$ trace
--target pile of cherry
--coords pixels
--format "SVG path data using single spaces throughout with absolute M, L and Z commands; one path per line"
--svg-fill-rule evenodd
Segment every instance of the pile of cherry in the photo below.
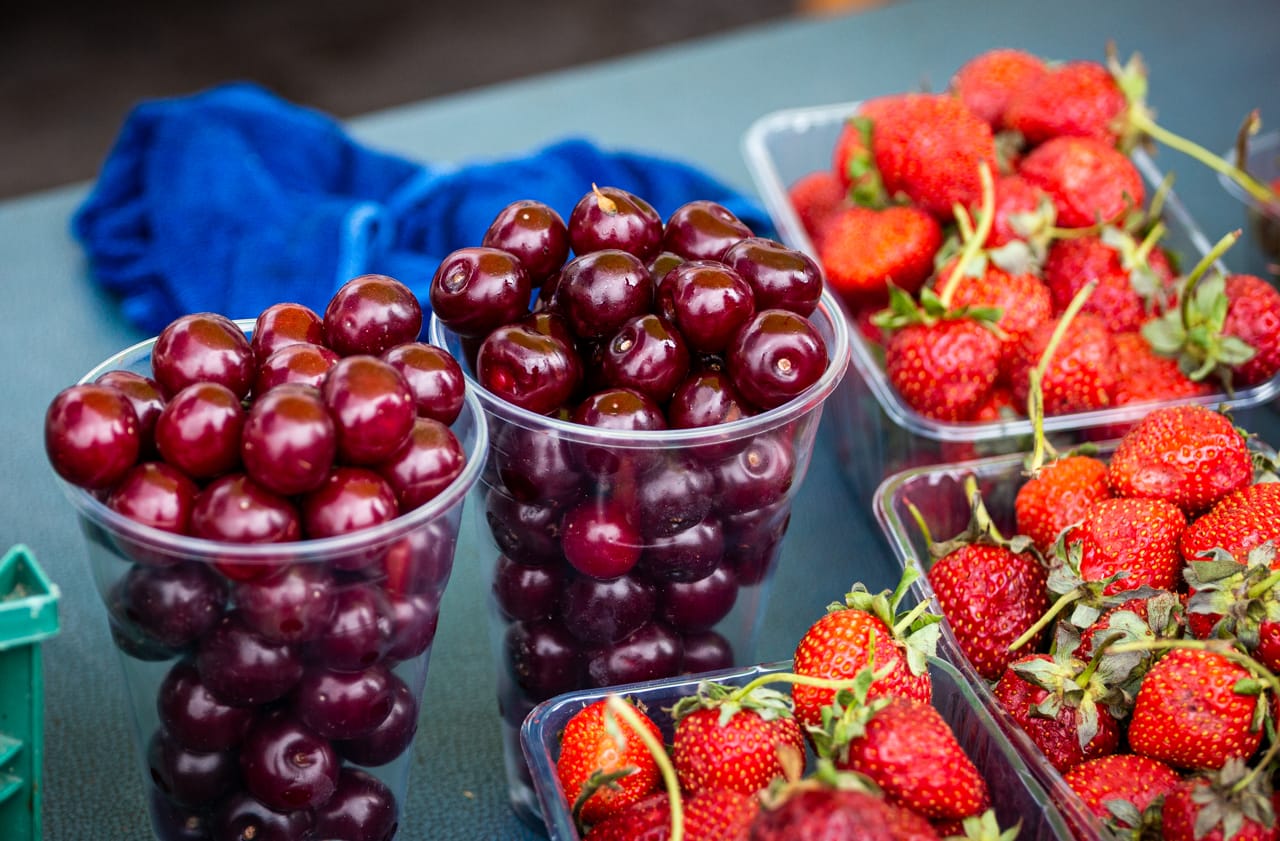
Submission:
M 127 655 L 147 662 L 173 661 L 154 698 L 160 722 L 148 749 L 154 827 L 161 838 L 321 838 L 385 841 L 397 831 L 398 807 L 388 786 L 364 769 L 387 765 L 414 740 L 426 653 L 435 634 L 439 600 L 450 573 L 458 519 L 434 515 L 412 529 L 376 529 L 436 499 L 462 472 L 467 457 L 450 427 L 461 413 L 465 385 L 458 363 L 443 350 L 418 342 L 422 307 L 408 288 L 391 278 L 369 274 L 350 281 L 331 298 L 323 317 L 298 303 L 273 305 L 259 315 L 250 338 L 231 320 L 208 312 L 180 317 L 160 332 L 151 351 L 151 375 L 120 369 L 58 393 L 46 412 L 46 454 L 60 477 L 96 495 L 110 510 L 161 533 L 97 526 L 97 539 L 130 564 L 104 592 L 114 641 Z M 370 540 L 334 553 L 317 550 L 317 540 L 368 531 Z M 233 550 L 250 544 L 279 546 L 248 561 Z
M 790 497 L 812 440 L 812 418 L 760 423 L 746 431 L 717 436 L 713 427 L 766 413 L 800 395 L 828 370 L 826 341 L 809 319 L 822 293 L 822 277 L 812 258 L 771 240 L 757 237 L 725 207 L 706 201 L 689 202 L 664 220 L 643 198 L 614 187 L 597 187 L 582 197 L 567 221 L 539 201 L 518 201 L 497 215 L 481 244 L 446 256 L 433 280 L 429 294 L 436 318 L 461 338 L 481 387 L 508 404 L 548 419 L 499 410 L 490 413 L 492 451 L 484 475 L 486 515 L 497 548 L 492 588 L 504 635 L 500 704 L 514 728 L 535 703 L 562 692 L 725 667 L 733 662 L 732 642 L 714 628 L 739 603 L 740 589 L 756 588 L 769 573 L 788 521 Z M 664 443 L 664 430 L 708 430 L 694 442 Z

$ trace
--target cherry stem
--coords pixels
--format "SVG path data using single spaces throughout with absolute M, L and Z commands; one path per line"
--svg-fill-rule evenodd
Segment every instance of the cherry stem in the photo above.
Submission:
M 760 675 L 730 694 L 727 700 L 732 701 L 738 701 L 745 697 L 758 688 L 773 683 L 784 683 L 838 691 L 844 689 L 852 689 L 856 679 L 827 679 L 786 672 Z
M 1130 122 L 1139 130 L 1159 142 L 1187 155 L 1236 182 L 1258 202 L 1265 203 L 1276 201 L 1276 195 L 1246 172 L 1200 145 L 1163 128 L 1140 109 L 1130 109 Z
M 1059 597 L 1039 619 L 1019 637 L 1007 646 L 1010 651 L 1016 650 L 1029 642 L 1033 639 L 1068 606 L 1081 598 L 1085 595 L 1085 589 L 1077 587 Z
M 638 713 L 618 695 L 610 694 L 607 700 L 607 708 L 626 722 L 629 727 L 635 732 L 653 757 L 663 779 L 669 798 L 671 817 L 670 841 L 683 841 L 684 835 L 683 803 L 680 792 L 680 787 L 675 769 L 663 746 L 646 728 Z
M 979 213 L 977 226 L 972 235 L 966 239 L 964 246 L 948 278 L 940 300 L 945 310 L 949 308 L 956 289 L 967 265 L 974 259 L 985 243 L 993 226 L 994 212 L 994 185 L 989 166 L 984 161 L 979 163 L 979 172 L 982 190 L 982 203 Z M 959 219 L 965 214 L 957 213 Z

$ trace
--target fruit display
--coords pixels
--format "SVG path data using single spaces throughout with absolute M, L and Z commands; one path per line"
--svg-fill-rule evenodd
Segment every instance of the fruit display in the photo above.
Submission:
M 122 661 L 137 724 L 154 833 L 161 839 L 334 838 L 386 841 L 396 835 L 441 595 L 450 575 L 464 498 L 483 465 L 484 420 L 465 387 L 459 364 L 442 349 L 419 342 L 423 311 L 408 287 L 387 276 L 353 278 L 335 293 L 323 315 L 297 304 L 278 304 L 241 323 L 208 312 L 179 317 L 152 340 L 123 351 L 53 398 L 45 418 L 46 453 L 81 517 L 90 563 Z
M 509 783 L 517 810 L 537 814 L 516 731 L 531 708 L 558 693 L 724 668 L 749 659 L 772 571 L 789 521 L 791 501 L 807 469 L 821 408 L 846 368 L 848 333 L 812 259 L 779 243 L 757 237 L 723 207 L 703 200 L 684 204 L 663 220 L 643 198 L 610 186 L 594 186 L 565 219 L 532 199 L 503 209 L 479 244 L 446 255 L 431 284 L 432 341 L 458 355 L 487 413 L 491 432 L 488 464 L 475 492 L 483 561 L 492 564 L 492 622 L 499 658 L 499 703 L 505 728 Z
M 918 592 L 948 618 L 944 645 L 965 668 L 1056 798 L 1074 803 L 1073 823 L 1084 838 L 1099 830 L 1163 838 L 1277 838 L 1274 805 L 1278 674 L 1280 493 L 1275 452 L 1217 410 L 1193 404 L 1157 407 L 1103 451 L 1036 451 L 1031 458 L 1005 457 L 907 472 L 887 483 L 876 510 L 902 562 L 928 564 Z

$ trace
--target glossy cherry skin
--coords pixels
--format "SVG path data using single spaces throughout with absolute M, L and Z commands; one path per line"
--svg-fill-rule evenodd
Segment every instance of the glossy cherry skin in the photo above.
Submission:
M 164 405 L 164 398 L 159 386 L 154 380 L 132 371 L 122 370 L 107 371 L 96 379 L 95 384 L 110 386 L 122 392 L 129 400 L 138 418 L 142 458 L 155 455 L 154 436 L 155 424 Z
M 610 249 L 580 254 L 562 268 L 554 299 L 556 310 L 564 316 L 574 334 L 580 338 L 603 339 L 612 335 L 630 319 L 650 311 L 653 298 L 653 284 L 647 268 L 641 259 L 625 251 Z
M 484 234 L 481 245 L 503 250 L 515 256 L 524 267 L 533 286 L 539 286 L 549 277 L 559 270 L 567 258 L 570 246 L 567 225 L 561 216 L 550 206 L 534 200 L 519 200 L 508 205 L 499 213 Z
M 303 673 L 303 663 L 297 651 L 289 645 L 268 642 L 251 631 L 235 611 L 223 616 L 213 630 L 200 641 L 195 660 L 201 681 L 214 697 L 223 703 L 238 706 L 251 706 L 265 704 L 283 697 L 296 683 Z
M 316 638 L 325 630 L 334 613 L 336 581 L 324 563 L 305 562 L 286 566 L 269 574 L 236 583 L 233 594 L 242 621 L 251 630 L 267 641 L 288 644 L 303 642 Z
M 386 596 L 388 603 L 391 622 L 391 641 L 385 656 L 390 661 L 402 661 L 409 660 L 426 652 L 433 641 L 438 627 L 439 613 L 439 597 L 430 593 L 402 593 L 388 592 Z
M 477 355 L 476 366 L 477 379 L 485 389 L 512 404 L 539 414 L 548 414 L 558 409 L 573 395 L 582 377 L 581 363 L 573 348 L 556 336 L 543 334 L 522 322 L 497 327 L 484 340 Z
M 257 483 L 278 494 L 287 496 L 305 493 L 317 489 L 324 481 L 337 454 L 337 433 L 335 424 L 318 389 L 309 385 L 285 384 L 258 396 L 250 409 L 241 434 L 240 456 L 245 470 Z
M 361 671 L 381 661 L 390 647 L 393 631 L 390 606 L 385 595 L 376 585 L 363 583 L 345 585 L 334 594 L 335 606 L 334 613 L 320 635 L 304 645 L 303 649 L 309 663 L 343 671 Z
M 210 822 L 214 839 L 231 839 L 235 841 L 308 841 L 313 838 L 311 832 L 314 822 L 312 810 L 297 810 L 286 812 L 278 812 L 261 803 L 245 792 L 236 792 L 223 801 L 214 812 Z
M 522 502 L 493 487 L 486 495 L 486 519 L 492 536 L 500 551 L 519 563 L 534 565 L 557 564 L 563 557 L 560 546 L 562 509 L 558 506 Z
M 654 586 L 640 578 L 628 575 L 608 580 L 601 580 L 586 576 L 576 577 L 565 586 L 560 603 L 560 614 L 563 624 L 577 639 L 586 644 L 602 644 L 614 642 L 628 635 L 651 618 L 656 603 Z
M 639 566 L 645 574 L 658 581 L 690 581 L 702 578 L 711 573 L 724 557 L 725 550 L 723 528 L 716 517 L 707 517 L 687 528 L 669 536 L 647 537 Z
M 106 500 L 107 507 L 135 521 L 151 527 L 176 534 L 186 534 L 189 530 L 191 514 L 199 488 L 192 480 L 179 470 L 163 462 L 144 462 L 131 469 L 112 489 Z
M 610 249 L 625 250 L 645 262 L 656 255 L 661 247 L 663 230 L 661 217 L 646 200 L 628 191 L 609 186 L 595 188 L 580 199 L 571 212 L 568 224 L 570 244 L 575 254 L 580 255 Z
M 212 478 L 235 470 L 240 464 L 240 439 L 246 416 L 239 398 L 225 386 L 212 382 L 203 382 L 188 386 L 170 398 L 157 420 L 155 432 L 157 448 L 166 461 L 196 479 Z
M 156 787 L 175 803 L 188 808 L 198 808 L 211 805 L 234 787 L 237 781 L 236 757 L 231 751 L 199 752 L 183 747 L 162 730 L 156 730 L 148 744 L 147 761 L 149 774 Z
M 333 470 L 319 488 L 303 498 L 301 505 L 305 533 L 311 538 L 330 537 L 360 530 L 392 520 L 400 513 L 395 493 L 390 484 L 377 473 L 366 468 L 352 467 L 340 467 Z M 343 562 L 339 568 L 353 568 Z
M 724 636 L 714 631 L 705 631 L 683 635 L 682 642 L 683 652 L 681 672 L 692 674 L 728 669 L 734 665 L 735 657 L 731 644 Z
M 230 319 L 218 314 L 205 312 L 181 316 L 169 323 L 158 336 L 152 350 L 152 374 L 166 396 L 174 395 L 192 384 L 206 382 L 219 384 L 227 388 L 239 399 L 248 395 L 256 371 L 254 354 L 248 338 Z
M 647 265 L 656 290 L 660 285 L 662 280 L 671 269 L 685 261 L 684 257 L 668 251 L 663 251 L 648 261 Z
M 438 421 L 418 417 L 406 442 L 385 461 L 378 466 L 377 470 L 395 492 L 401 512 L 412 510 L 434 499 L 460 475 L 466 464 L 466 455 L 456 437 L 448 427 Z
M 376 767 L 387 764 L 401 755 L 412 743 L 418 728 L 419 706 L 410 687 L 392 672 L 390 678 L 391 708 L 386 717 L 371 731 L 360 737 L 336 742 L 334 747 L 342 758 L 366 767 Z
M 729 374 L 740 394 L 758 409 L 767 410 L 788 402 L 819 380 L 829 364 L 824 339 L 806 318 L 785 310 L 773 309 L 759 312 L 736 334 L 726 353 Z
M 118 604 L 121 617 L 143 631 L 148 638 L 171 649 L 181 649 L 195 642 L 212 629 L 222 616 L 227 594 L 226 583 L 206 565 L 198 562 L 184 562 L 162 567 L 133 565 L 118 584 Z
M 731 566 L 721 564 L 708 575 L 695 581 L 667 581 L 658 588 L 658 616 L 682 634 L 708 630 L 729 614 L 736 601 L 738 590 L 737 578 Z
M 113 486 L 134 466 L 141 450 L 141 427 L 132 403 L 123 392 L 106 385 L 76 385 L 64 389 L 55 396 L 46 410 L 44 432 L 46 453 L 56 473 L 70 483 L 92 491 Z
M 276 710 L 259 719 L 248 732 L 239 752 L 240 769 L 246 789 L 254 798 L 271 808 L 283 812 L 314 808 L 327 802 L 336 789 L 340 762 L 330 743 L 282 710 Z
M 497 606 L 505 618 L 514 621 L 527 621 L 550 618 L 556 613 L 565 576 L 564 565 L 531 565 L 519 563 L 501 554 L 497 560 L 493 575 L 492 590 Z
M 735 514 L 767 507 L 783 499 L 792 486 L 795 469 L 795 454 L 789 442 L 775 434 L 761 434 L 756 436 L 742 450 L 712 466 L 712 472 L 716 487 L 715 508 L 724 514 Z
M 806 317 L 817 308 L 823 286 L 823 276 L 815 260 L 803 252 L 766 238 L 752 237 L 741 241 L 729 249 L 720 259 L 747 281 L 754 291 L 757 309 L 784 309 Z
M 677 254 L 689 260 L 721 260 L 726 251 L 745 238 L 753 236 L 751 229 L 724 206 L 708 200 L 693 200 L 681 206 L 671 213 L 664 228 L 663 247 L 666 251 Z
M 684 337 L 691 351 L 703 353 L 720 353 L 726 349 L 734 336 L 755 312 L 754 294 L 749 284 L 733 270 L 721 263 L 709 261 L 689 261 L 674 268 L 666 275 L 659 289 L 658 306 L 663 315 L 673 323 Z
M 700 522 L 711 509 L 714 480 L 709 470 L 698 461 L 671 453 L 657 467 L 645 473 L 638 484 L 634 520 L 639 523 L 646 538 L 673 535 Z
M 211 825 L 204 809 L 188 809 L 172 802 L 158 789 L 153 787 L 148 790 L 148 809 L 154 833 L 162 841 L 210 841 Z
M 522 502 L 551 504 L 575 502 L 583 488 L 583 478 L 577 469 L 573 454 L 573 445 L 560 436 L 550 435 L 541 430 L 529 429 L 513 423 L 494 424 L 490 452 L 490 457 L 498 477 L 509 492 L 511 497 Z
M 380 552 L 380 557 L 376 565 L 363 571 L 366 577 L 378 583 L 389 594 L 438 594 L 443 590 L 452 572 L 454 553 L 458 538 L 457 525 L 448 518 L 442 517 L 419 525 Z
M 368 734 L 387 717 L 393 704 L 391 674 L 384 665 L 377 664 L 358 672 L 344 672 L 315 667 L 308 669 L 297 684 L 293 694 L 292 708 L 300 720 L 316 734 L 327 739 L 349 739 Z
M 585 575 L 603 579 L 614 578 L 625 574 L 633 568 L 639 559 L 643 544 L 643 539 L 627 508 L 620 503 L 612 500 L 592 498 L 566 511 L 561 524 L 561 545 L 565 558 L 576 569 Z
M 749 586 L 761 583 L 774 568 L 781 542 L 790 521 L 790 502 L 784 498 L 770 505 L 741 513 L 724 515 L 722 521 L 725 537 L 725 561 L 733 566 L 740 586 Z
M 298 383 L 319 388 L 330 370 L 340 357 L 326 346 L 297 343 L 285 346 L 260 361 L 253 388 L 254 395 L 262 395 L 278 385 L 289 383 Z
M 430 285 L 429 298 L 435 315 L 452 331 L 463 337 L 482 338 L 498 327 L 516 321 L 527 312 L 533 286 L 519 258 L 505 251 L 481 246 L 458 249 L 445 258 L 435 272 Z
M 254 481 L 247 475 L 238 473 L 219 478 L 204 488 L 196 498 L 191 518 L 191 533 L 195 536 L 211 540 L 243 544 L 278 543 L 298 540 L 302 538 L 301 521 L 297 510 L 290 500 L 272 492 Z
M 173 740 L 192 751 L 213 752 L 230 750 L 240 743 L 255 717 L 255 711 L 251 708 L 228 705 L 218 700 L 203 683 L 195 666 L 188 661 L 178 661 L 170 670 L 161 684 L 157 694 L 156 704 L 159 720 Z
M 671 428 L 697 428 L 732 422 L 752 414 L 726 372 L 708 369 L 692 372 L 675 390 L 667 407 L 667 418 Z
M 404 442 L 409 435 L 416 416 L 415 402 L 407 381 L 393 366 L 373 356 L 355 355 L 340 359 L 328 373 L 321 387 L 322 396 L 334 420 L 337 433 L 337 458 L 347 465 L 374 465 L 390 457 Z
M 687 376 L 690 364 L 689 352 L 682 334 L 671 324 L 657 314 L 647 313 L 630 320 L 602 346 L 601 367 L 605 382 L 614 387 L 631 388 L 645 394 L 659 404 L 666 404 L 675 389 Z
M 550 621 L 515 622 L 507 629 L 504 639 L 504 649 L 507 668 L 517 685 L 532 699 L 541 700 L 580 687 L 582 665 L 580 644 L 559 622 Z
M 410 387 L 417 415 L 435 420 L 447 426 L 452 425 L 461 412 L 465 394 L 465 380 L 460 364 L 445 349 L 419 342 L 409 342 L 389 349 L 383 353 L 381 358 L 401 373 Z
M 600 687 L 670 677 L 680 672 L 682 657 L 682 642 L 680 636 L 662 622 L 652 621 L 617 643 L 588 650 L 585 654 L 585 669 L 589 686 Z
M 394 795 L 388 787 L 374 776 L 357 768 L 345 767 L 340 771 L 336 790 L 330 799 L 315 811 L 315 837 L 319 839 L 340 839 L 344 841 L 391 841 L 398 829 L 398 809 Z
M 394 278 L 377 274 L 367 274 L 349 280 L 333 295 L 327 305 L 323 318 L 325 344 L 341 356 L 364 354 L 376 356 L 395 346 L 417 340 L 422 326 L 423 315 L 418 299 L 408 287 Z
M 264 309 L 257 317 L 250 341 L 255 357 L 259 364 L 283 347 L 301 343 L 316 346 L 324 344 L 324 325 L 320 316 L 309 307 L 300 303 L 275 303 Z
M 603 429 L 626 431 L 662 430 L 666 428 L 666 420 L 660 406 L 646 395 L 632 389 L 622 388 L 609 388 L 590 395 L 575 407 L 570 417 L 576 423 Z M 625 468 L 641 474 L 660 460 L 662 453 L 661 449 L 629 448 L 581 443 L 574 446 L 573 454 L 580 468 L 597 477 L 613 476 Z

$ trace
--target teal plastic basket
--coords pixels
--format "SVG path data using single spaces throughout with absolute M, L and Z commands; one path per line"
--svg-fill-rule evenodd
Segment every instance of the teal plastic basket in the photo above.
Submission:
M 43 763 L 43 678 L 40 642 L 55 635 L 59 629 L 57 607 L 60 593 L 24 545 L 11 547 L 0 561 L 0 828 L 6 841 L 39 841 L 42 837 L 41 814 L 41 771 Z

